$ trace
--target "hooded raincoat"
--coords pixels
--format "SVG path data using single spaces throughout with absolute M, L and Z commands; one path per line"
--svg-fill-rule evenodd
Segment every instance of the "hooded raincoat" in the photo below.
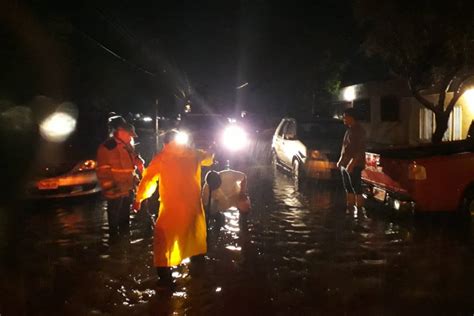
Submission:
M 201 198 L 201 166 L 210 166 L 213 162 L 212 155 L 204 151 L 191 149 L 177 144 L 173 141 L 164 147 L 163 151 L 156 155 L 144 172 L 143 178 L 140 183 L 137 191 L 136 200 L 141 201 L 151 196 L 156 189 L 157 181 L 159 185 L 160 207 L 154 233 L 154 267 L 167 267 L 179 265 L 182 260 L 192 256 L 206 253 L 207 249 L 206 240 L 206 223 L 204 210 Z

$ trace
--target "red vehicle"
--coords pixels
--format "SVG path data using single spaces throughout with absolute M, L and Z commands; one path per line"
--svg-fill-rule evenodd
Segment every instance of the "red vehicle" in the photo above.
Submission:
M 460 212 L 464 214 L 474 214 L 474 136 L 471 132 L 466 140 L 446 142 L 438 144 L 423 145 L 417 147 L 395 148 L 366 153 L 366 167 L 362 174 L 362 179 L 365 186 L 367 197 L 386 205 L 396 210 L 415 212 L 439 212 L 443 211 Z

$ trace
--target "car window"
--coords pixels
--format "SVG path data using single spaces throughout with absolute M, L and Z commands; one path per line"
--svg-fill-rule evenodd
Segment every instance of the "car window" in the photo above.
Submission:
M 276 134 L 280 137 L 283 137 L 284 131 L 286 127 L 287 123 L 286 121 L 281 124 L 280 125 L 278 132 L 278 134 Z
M 285 129 L 284 134 L 285 139 L 294 139 L 296 135 L 296 126 L 295 122 L 289 121 Z
M 297 128 L 298 138 L 305 139 L 341 139 L 344 135 L 346 129 L 341 122 L 305 122 L 303 123 L 299 123 Z

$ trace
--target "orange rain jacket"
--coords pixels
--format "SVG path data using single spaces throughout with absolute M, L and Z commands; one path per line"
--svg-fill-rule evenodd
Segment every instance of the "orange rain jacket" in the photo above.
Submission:
M 100 145 L 97 152 L 97 167 L 96 172 L 104 197 L 108 199 L 113 199 L 129 195 L 131 190 L 133 190 L 135 185 L 136 179 L 135 169 L 136 165 L 135 160 L 136 154 L 132 146 L 124 143 L 113 138 L 110 138 Z
M 210 166 L 213 162 L 212 155 L 204 151 L 196 150 L 171 142 L 156 156 L 145 170 L 137 191 L 136 200 L 140 202 L 153 194 L 159 180 L 160 209 L 154 232 L 154 267 L 167 267 L 179 265 L 183 260 L 192 256 L 206 253 L 207 249 L 206 240 L 207 233 L 204 209 L 201 198 L 201 166 Z

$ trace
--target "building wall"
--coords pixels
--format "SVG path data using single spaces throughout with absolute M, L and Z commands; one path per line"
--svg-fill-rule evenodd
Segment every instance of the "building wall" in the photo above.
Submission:
M 387 81 L 385 82 L 375 82 L 364 84 L 360 84 L 343 88 L 337 101 L 341 104 L 345 101 L 352 105 L 359 100 L 367 99 L 370 100 L 370 106 L 371 120 L 362 124 L 366 130 L 370 146 L 390 146 L 415 145 L 432 141 L 429 127 L 424 134 L 429 134 L 424 140 L 419 133 L 422 129 L 431 126 L 432 131 L 434 131 L 434 117 L 432 118 L 432 112 L 428 110 L 417 101 L 412 95 L 404 81 Z M 456 106 L 456 115 L 452 114 L 450 132 L 446 134 L 446 140 L 463 139 L 466 137 L 469 127 L 474 117 L 474 93 L 470 101 L 468 97 L 462 96 Z M 399 99 L 399 120 L 395 122 L 381 121 L 381 98 L 388 95 L 397 96 Z M 436 104 L 438 97 L 437 95 L 425 95 L 423 96 Z M 447 104 L 452 97 L 452 93 L 448 93 L 446 100 Z

